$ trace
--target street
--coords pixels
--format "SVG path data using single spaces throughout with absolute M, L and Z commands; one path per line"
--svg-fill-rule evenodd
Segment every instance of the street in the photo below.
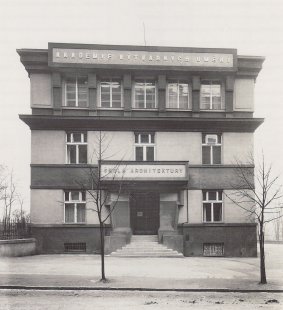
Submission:
M 82 309 L 86 310 L 91 309 L 113 309 L 117 310 L 136 309 L 161 309 L 165 310 L 170 309 L 224 309 L 228 310 L 239 309 L 282 309 L 283 303 L 283 293 L 218 293 L 190 292 L 186 293 L 180 292 L 166 292 L 110 291 L 42 291 L 34 290 L 30 291 L 14 290 L 0 290 L 0 309 L 6 310 L 11 309 L 31 310 L 36 309 L 45 310 L 58 310 L 64 309 L 73 310 Z

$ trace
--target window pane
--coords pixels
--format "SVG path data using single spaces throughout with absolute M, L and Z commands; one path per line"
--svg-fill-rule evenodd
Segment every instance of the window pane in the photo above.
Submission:
M 86 201 L 86 192 L 84 191 L 82 191 L 82 201 Z
M 216 200 L 216 192 L 215 191 L 211 191 L 209 192 L 208 193 L 208 199 L 211 200 Z
M 211 144 L 209 145 L 217 144 L 217 135 L 213 135 L 209 134 L 210 135 L 206 135 L 206 144 Z
M 85 145 L 80 145 L 79 148 L 79 163 L 87 163 L 87 146 Z
M 67 142 L 71 142 L 71 134 L 69 133 L 67 133 Z
M 210 146 L 202 146 L 202 163 L 205 164 L 211 164 L 210 157 Z
M 79 201 L 79 191 L 72 191 L 71 194 L 71 200 L 74 201 Z
M 81 133 L 73 133 L 73 141 L 76 142 L 81 142 Z
M 178 108 L 178 87 L 177 83 L 172 83 L 168 85 L 168 94 L 169 96 L 168 101 L 169 99 L 168 106 L 170 108 Z
M 154 143 L 154 134 L 149 135 L 151 136 L 151 143 Z
M 71 192 L 66 192 L 64 193 L 65 197 L 65 201 L 69 201 L 69 193 Z
M 212 147 L 213 149 L 213 164 L 221 164 L 221 146 L 214 146 Z
M 136 147 L 136 160 L 139 161 L 143 161 L 143 147 Z
M 73 223 L 74 221 L 74 204 L 65 204 L 65 222 L 68 223 Z
M 76 146 L 74 145 L 67 145 L 67 151 L 68 163 L 73 164 L 71 163 L 76 163 Z
M 77 222 L 80 223 L 85 222 L 85 204 L 81 204 L 79 202 L 77 205 Z
M 66 105 L 69 107 L 75 107 L 76 105 L 76 101 L 75 100 L 71 100 L 67 99 L 67 101 Z
M 139 134 L 135 134 L 135 143 L 139 143 L 139 139 L 138 141 L 139 137 Z
M 149 134 L 141 134 L 140 138 L 141 137 L 140 139 L 142 144 L 143 143 L 149 143 Z
M 155 108 L 155 87 L 147 87 L 146 92 L 146 108 Z
M 136 83 L 135 86 L 135 107 L 138 108 L 144 108 L 144 83 Z
M 201 192 L 203 193 L 203 201 L 207 200 L 206 199 L 206 196 L 207 192 L 205 191 Z
M 214 208 L 213 212 L 214 210 L 214 221 L 222 221 L 222 204 L 220 203 L 214 203 L 213 208 Z
M 218 191 L 218 200 L 222 200 L 222 191 Z
M 221 109 L 221 97 L 213 96 L 212 99 L 212 109 L 217 110 Z
M 179 84 L 179 108 L 182 109 L 188 109 L 188 84 Z
M 209 203 L 204 203 L 203 206 L 203 221 L 206 222 L 211 222 L 211 204 Z
M 146 160 L 149 161 L 154 161 L 154 147 L 146 147 L 146 158 L 147 156 Z
M 202 109 L 209 110 L 210 108 L 210 96 L 202 96 L 201 99 L 200 109 Z

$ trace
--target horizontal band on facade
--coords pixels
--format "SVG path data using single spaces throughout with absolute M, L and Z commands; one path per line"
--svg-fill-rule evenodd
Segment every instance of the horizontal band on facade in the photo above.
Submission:
M 116 117 L 90 116 L 81 117 L 34 115 L 23 115 L 23 114 L 18 117 L 29 126 L 31 130 L 82 130 L 126 131 L 144 130 L 149 131 L 174 131 L 178 132 L 189 131 L 199 131 L 204 132 L 208 131 L 223 132 L 254 132 L 259 125 L 263 123 L 263 118 L 243 118 L 239 119 L 231 118 L 190 118 L 186 117 L 178 118 L 174 117 L 170 118 L 160 117 L 152 117 L 148 118 L 140 117 Z
M 257 226 L 257 223 L 182 223 L 180 224 L 179 222 L 178 227 L 190 227 L 195 228 L 193 227 L 199 228 L 216 227 L 246 227 Z
M 68 223 L 60 224 L 40 224 L 32 223 L 28 226 L 35 228 L 66 228 L 64 229 L 73 228 L 99 228 L 99 224 L 66 224 Z M 109 224 L 104 224 L 104 227 L 111 227 L 111 225 Z

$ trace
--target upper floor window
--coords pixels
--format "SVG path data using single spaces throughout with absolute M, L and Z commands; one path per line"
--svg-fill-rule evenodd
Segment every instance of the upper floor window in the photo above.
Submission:
M 224 219 L 221 218 L 223 217 L 222 212 L 223 205 L 222 196 L 222 191 L 218 190 L 219 191 L 203 191 L 203 222 L 220 222 Z
M 102 80 L 100 84 L 100 106 L 103 108 L 121 108 L 122 106 L 122 92 L 121 81 L 119 80 L 114 79 L 110 79 L 108 80 Z
M 220 110 L 223 108 L 222 103 L 223 102 L 222 98 L 221 83 L 220 81 L 212 80 L 203 80 L 201 81 L 200 102 L 200 109 L 205 110 Z
M 154 161 L 155 155 L 155 145 L 154 134 L 152 133 L 136 133 L 135 136 L 135 155 L 136 161 Z
M 202 163 L 205 164 L 221 164 L 221 149 L 222 139 L 221 134 L 203 134 L 202 137 Z
M 86 209 L 86 192 L 84 191 L 65 191 L 64 194 L 64 222 L 67 223 L 85 223 L 86 221 L 85 211 Z
M 134 108 L 148 109 L 152 109 L 156 108 L 156 86 L 154 81 L 142 80 L 138 81 L 136 81 L 134 85 Z
M 87 134 L 82 132 L 75 132 L 73 133 L 67 133 L 67 142 L 66 140 L 67 148 L 67 163 L 70 164 L 80 164 L 87 163 Z
M 88 106 L 88 78 L 86 77 L 70 77 L 66 79 L 65 84 L 65 105 L 68 107 L 80 107 L 84 108 Z
M 174 82 L 176 83 L 168 83 L 167 108 L 172 109 L 188 109 L 189 107 L 189 85 L 186 83 L 178 82 Z

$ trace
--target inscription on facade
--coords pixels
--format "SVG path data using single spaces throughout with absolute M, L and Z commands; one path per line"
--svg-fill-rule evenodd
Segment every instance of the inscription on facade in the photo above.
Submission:
M 130 51 L 104 50 L 84 49 L 54 48 L 52 48 L 52 59 L 53 63 L 78 64 L 105 64 L 120 65 L 118 64 L 127 65 L 149 65 L 155 66 L 159 65 L 164 66 L 189 66 L 226 67 L 233 67 L 233 54 L 217 53 L 191 53 L 169 52 Z
M 126 179 L 124 180 L 145 179 L 163 180 L 170 179 L 185 179 L 187 174 L 186 171 L 186 165 L 184 164 L 165 165 L 161 164 L 152 165 L 148 164 L 140 165 L 135 165 L 131 164 L 129 165 L 123 164 L 118 166 L 110 164 L 101 164 L 101 175 L 104 180 L 121 180 Z

